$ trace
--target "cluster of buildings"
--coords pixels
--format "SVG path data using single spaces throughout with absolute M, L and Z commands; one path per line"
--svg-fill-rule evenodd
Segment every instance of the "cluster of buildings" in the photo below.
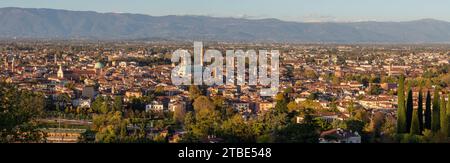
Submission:
M 189 94 L 187 86 L 174 86 L 171 82 L 171 72 L 174 66 L 170 61 L 170 56 L 173 51 L 180 48 L 193 49 L 185 44 L 94 44 L 96 43 L 79 45 L 67 44 L 60 45 L 43 43 L 26 49 L 4 43 L 0 52 L 1 68 L 0 78 L 4 81 L 16 84 L 19 88 L 43 93 L 50 99 L 60 102 L 63 94 L 67 99 L 64 105 L 76 108 L 89 108 L 96 97 L 100 96 L 121 97 L 125 103 L 134 98 L 139 98 L 155 92 L 161 93 L 145 106 L 144 111 L 159 111 L 186 112 L 189 108 L 187 101 Z M 219 50 L 234 49 L 277 49 L 281 50 L 280 69 L 280 91 L 289 88 L 293 89 L 287 95 L 298 104 L 306 101 L 313 103 L 318 112 L 320 118 L 329 121 L 349 118 L 349 104 L 356 105 L 372 112 L 379 111 L 394 115 L 397 107 L 397 98 L 395 94 L 398 85 L 389 78 L 400 75 L 404 75 L 411 78 L 423 76 L 427 68 L 440 66 L 449 64 L 449 49 L 417 50 L 409 46 L 399 47 L 369 46 L 296 45 L 262 44 L 239 45 L 231 44 L 212 44 L 208 47 Z M 271 109 L 276 105 L 274 98 L 259 96 L 259 86 L 236 86 L 224 85 L 208 87 L 206 95 L 210 97 L 219 96 L 225 98 L 225 105 L 233 108 L 245 117 L 252 116 Z M 417 95 L 418 89 L 413 90 Z

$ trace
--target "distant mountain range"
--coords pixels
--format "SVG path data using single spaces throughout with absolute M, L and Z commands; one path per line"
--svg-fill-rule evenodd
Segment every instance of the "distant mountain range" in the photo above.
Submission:
M 136 14 L 101 13 L 86 11 L 73 11 L 49 9 L 9 8 L 0 8 L 0 39 L 22 38 L 27 39 L 90 39 L 94 40 L 127 39 L 145 39 L 217 41 L 244 41 L 267 42 L 302 42 L 315 43 L 319 42 L 330 43 L 450 43 L 450 22 L 428 19 L 404 22 L 367 22 L 337 23 L 333 22 L 325 23 L 312 23 L 290 22 L 273 19 L 267 19 L 253 20 L 233 18 L 221 18 L 201 16 L 158 16 L 160 17 Z

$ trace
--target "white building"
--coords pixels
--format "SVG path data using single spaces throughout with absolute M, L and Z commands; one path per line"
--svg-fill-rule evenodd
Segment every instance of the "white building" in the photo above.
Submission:
M 163 103 L 158 101 L 152 101 L 151 104 L 147 104 L 145 108 L 146 113 L 147 112 L 150 112 L 151 110 L 156 111 L 164 111 L 165 109 Z
M 80 98 L 78 99 L 77 99 L 73 101 L 73 105 L 76 107 L 83 108 L 90 108 L 91 106 L 91 99 L 89 98 L 84 98 L 86 99 Z
M 320 134 L 319 143 L 361 143 L 361 137 L 358 132 L 346 131 L 340 128 L 336 128 L 338 129 L 333 129 L 326 131 L 325 131 Z

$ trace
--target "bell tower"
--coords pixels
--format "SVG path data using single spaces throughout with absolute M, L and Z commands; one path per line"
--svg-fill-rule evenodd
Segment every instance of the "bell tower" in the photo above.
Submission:
M 64 78 L 64 73 L 62 69 L 62 67 L 63 66 L 59 65 L 59 69 L 57 73 L 57 77 L 61 79 Z

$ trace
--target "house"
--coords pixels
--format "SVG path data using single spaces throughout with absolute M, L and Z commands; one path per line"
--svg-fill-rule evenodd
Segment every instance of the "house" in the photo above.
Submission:
M 340 128 L 336 128 L 338 129 L 333 129 L 326 131 L 325 131 L 320 134 L 319 143 L 361 143 L 361 137 L 358 133 L 358 132 L 347 131 Z
M 380 85 L 382 89 L 387 90 L 396 90 L 397 88 L 397 83 L 383 83 Z
M 46 142 L 49 143 L 77 143 L 80 139 L 81 135 L 86 132 L 86 129 L 76 129 L 56 128 L 43 128 L 45 129 L 40 129 L 42 132 L 46 134 Z
M 307 98 L 301 97 L 297 97 L 296 99 L 295 97 L 295 102 L 298 103 L 302 102 L 307 100 Z
M 167 86 L 163 86 L 164 94 L 167 96 L 174 96 L 179 94 L 182 92 L 175 86 L 169 86 L 165 85 Z M 163 84 L 160 84 L 157 86 L 161 85 Z
M 361 88 L 365 86 L 363 84 L 356 81 L 351 81 L 346 84 L 352 88 Z
M 296 123 L 300 124 L 301 123 L 303 122 L 304 118 L 300 116 L 296 116 Z
M 145 107 L 145 111 L 148 112 L 152 111 L 150 110 L 157 111 L 164 111 L 165 109 L 165 108 L 162 102 L 158 101 L 152 101 L 151 104 L 147 104 Z
M 178 111 L 185 112 L 186 110 L 186 102 L 182 101 L 171 101 L 168 105 L 168 110 L 172 112 Z
M 89 86 L 85 87 L 84 87 L 82 91 L 82 97 L 85 97 L 90 99 L 94 99 L 96 95 L 96 92 L 94 88 L 95 87 Z
M 262 111 L 267 111 L 273 108 L 275 107 L 273 106 L 275 106 L 273 102 L 260 102 L 258 106 L 257 104 L 258 109 L 257 107 L 257 111 L 261 112 Z
M 85 108 L 90 108 L 91 106 L 91 102 L 92 102 L 90 98 L 80 98 L 78 99 L 77 99 L 73 101 L 73 105 L 74 107 Z
M 131 98 L 133 97 L 138 98 L 142 97 L 142 92 L 140 91 L 134 90 L 136 91 L 127 91 L 125 94 L 126 98 L 130 99 Z
M 244 102 L 237 102 L 233 104 L 233 108 L 237 111 L 246 111 L 250 109 L 250 103 Z
M 334 114 L 329 114 L 327 115 L 322 115 L 318 117 L 317 118 L 329 123 L 331 123 L 335 121 L 336 120 L 344 120 L 338 116 L 340 115 Z

